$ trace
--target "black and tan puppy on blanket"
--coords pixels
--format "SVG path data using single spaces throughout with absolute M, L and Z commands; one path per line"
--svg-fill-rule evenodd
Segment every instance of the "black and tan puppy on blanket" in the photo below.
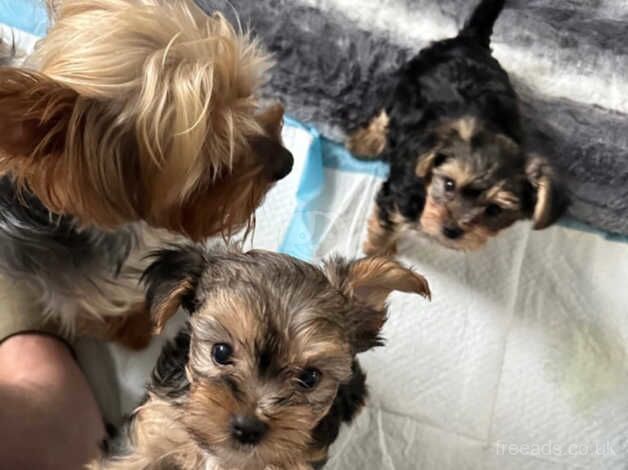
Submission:
M 387 96 L 371 96 L 378 104 L 366 107 L 381 110 L 349 137 L 348 146 L 356 154 L 378 156 L 391 163 L 391 173 L 377 196 L 375 211 L 369 223 L 365 253 L 394 253 L 398 237 L 407 229 L 421 233 L 452 249 L 472 250 L 481 247 L 487 239 L 521 219 L 532 218 L 535 229 L 542 229 L 556 221 L 566 207 L 566 201 L 547 161 L 540 157 L 528 154 L 521 122 L 518 99 L 506 72 L 491 54 L 490 39 L 495 22 L 506 0 L 483 0 L 456 37 L 434 43 L 401 67 L 391 80 L 392 85 L 380 87 L 391 90 Z

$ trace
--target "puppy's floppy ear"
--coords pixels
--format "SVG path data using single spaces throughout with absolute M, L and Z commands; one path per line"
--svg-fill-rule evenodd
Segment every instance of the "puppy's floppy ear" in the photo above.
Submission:
M 37 73 L 13 68 L 1 68 L 0 73 L 0 143 L 0 171 L 17 170 L 18 174 L 23 172 L 27 166 L 32 168 L 37 162 L 46 165 L 45 157 L 62 152 L 65 146 L 66 134 L 72 118 L 74 107 L 79 97 L 75 91 L 59 84 L 53 80 Z
M 416 176 L 422 179 L 428 179 L 431 173 L 433 168 L 438 165 L 440 157 L 437 152 L 433 151 L 419 156 L 417 164 L 415 171 Z
M 142 280 L 146 287 L 146 301 L 155 325 L 156 333 L 161 333 L 167 322 L 177 311 L 180 305 L 191 313 L 196 308 L 195 301 L 196 289 L 207 263 L 203 250 L 199 247 L 191 245 L 184 245 L 154 252 L 151 256 L 154 260 L 143 273 Z
M 427 181 L 431 179 L 431 174 L 434 168 L 439 166 L 445 162 L 447 158 L 440 152 L 441 148 L 442 137 L 440 135 L 440 130 L 436 130 L 438 131 L 429 133 L 423 137 L 418 149 L 413 149 L 414 156 L 410 158 L 416 158 L 416 155 L 418 155 L 415 171 L 415 175 L 419 178 Z
M 427 298 L 431 298 L 428 282 L 424 277 L 401 265 L 396 261 L 386 257 L 371 257 L 349 262 L 340 258 L 333 259 L 325 264 L 325 271 L 330 282 L 339 289 L 352 301 L 353 305 L 347 321 L 348 330 L 353 342 L 354 349 L 356 353 L 365 351 L 382 343 L 378 335 L 386 320 L 386 300 L 391 292 L 396 291 L 415 293 Z
M 563 187 L 559 183 L 554 175 L 553 171 L 547 160 L 537 155 L 531 155 L 526 165 L 526 174 L 529 182 L 535 194 L 534 208 L 532 214 L 533 228 L 536 230 L 544 229 L 554 223 L 565 211 L 569 203 Z

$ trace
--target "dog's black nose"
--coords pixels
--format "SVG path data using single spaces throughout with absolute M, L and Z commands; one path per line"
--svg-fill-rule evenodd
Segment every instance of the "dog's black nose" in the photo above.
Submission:
M 268 426 L 257 418 L 253 416 L 245 416 L 239 415 L 233 417 L 231 421 L 231 431 L 233 438 L 243 444 L 247 444 L 254 445 L 260 442 L 268 430 Z
M 442 232 L 444 236 L 450 239 L 457 239 L 461 237 L 463 235 L 464 231 L 461 229 L 457 227 L 443 227 Z
M 291 152 L 283 146 L 279 139 L 273 139 L 266 136 L 262 136 L 251 140 L 252 145 L 264 167 L 264 177 L 274 182 L 283 178 L 292 171 L 293 161 L 293 157 Z
M 290 173 L 292 169 L 294 161 L 292 154 L 286 149 L 282 147 L 277 154 L 273 161 L 272 177 L 273 181 L 278 181 L 282 179 Z

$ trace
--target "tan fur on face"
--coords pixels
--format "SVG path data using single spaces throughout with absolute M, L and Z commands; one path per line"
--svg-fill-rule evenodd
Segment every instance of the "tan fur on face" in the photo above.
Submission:
M 211 357 L 211 345 L 225 341 L 233 346 L 238 363 L 236 376 L 246 384 L 242 392 L 254 403 L 262 394 L 263 384 L 257 382 L 257 362 L 260 352 L 259 348 L 273 335 L 277 344 L 283 346 L 274 351 L 275 360 L 281 364 L 297 367 L 320 364 L 328 377 L 342 382 L 350 372 L 350 352 L 346 344 L 346 337 L 332 317 L 324 317 L 318 312 L 323 309 L 341 308 L 337 299 L 321 300 L 320 306 L 315 302 L 301 304 L 282 312 L 284 307 L 274 304 L 265 304 L 262 298 L 246 286 L 217 288 L 191 320 L 196 347 L 191 348 L 190 370 L 195 374 L 205 377 L 219 372 Z M 317 415 L 327 410 L 328 405 L 324 399 L 336 391 L 327 387 L 329 382 L 325 381 L 309 396 L 310 406 L 317 410 Z M 265 411 L 271 415 L 282 409 Z M 264 408 L 262 401 L 255 405 Z M 324 403 L 322 407 L 317 405 L 319 400 Z M 314 420 L 309 424 L 314 425 L 318 420 Z M 291 383 L 288 392 L 293 388 Z
M 450 123 L 444 126 L 443 131 L 448 130 L 455 130 L 463 141 L 469 143 L 474 135 L 478 132 L 480 128 L 477 120 L 473 117 L 469 116 L 465 116 Z
M 422 179 L 429 179 L 430 175 L 433 165 L 434 160 L 436 157 L 436 151 L 432 151 L 421 155 L 417 158 L 417 164 L 415 168 L 415 175 Z
M 234 399 L 230 391 L 223 385 L 208 383 L 200 385 L 192 390 L 183 420 L 188 431 L 219 459 L 223 468 L 261 469 L 271 464 L 286 469 L 304 460 L 303 450 L 308 448 L 311 429 L 320 417 L 314 414 L 309 407 L 276 407 L 272 414 L 272 426 L 262 442 L 251 453 L 230 449 L 230 440 L 229 425 L 231 417 L 235 414 L 250 412 Z
M 283 307 L 273 302 L 266 304 L 262 293 L 246 285 L 222 286 L 219 278 L 211 281 L 214 286 L 213 292 L 192 316 L 192 339 L 188 369 L 194 386 L 187 401 L 188 405 L 184 422 L 189 433 L 219 459 L 224 467 L 257 469 L 273 464 L 281 468 L 292 468 L 311 454 L 311 431 L 329 409 L 339 382 L 345 381 L 350 374 L 351 354 L 341 330 L 329 320 L 321 319 L 317 313 L 324 305 L 293 305 L 297 312 L 282 312 Z M 253 451 L 248 452 L 232 440 L 230 426 L 232 418 L 237 414 L 254 415 L 269 425 L 269 432 Z M 271 335 L 275 336 L 277 349 L 272 352 L 273 363 L 286 369 L 277 377 L 260 376 L 258 362 L 261 350 Z M 295 379 L 301 369 L 307 366 L 320 368 L 324 375 L 320 384 L 306 395 L 296 387 Z M 216 364 L 212 357 L 212 345 L 224 342 L 233 347 L 233 365 L 225 367 Z M 237 399 L 221 377 L 228 375 L 238 389 Z
M 9 134 L 0 139 L 0 169 L 11 172 L 21 184 L 27 184 L 50 210 L 74 215 L 84 222 L 108 228 L 139 219 L 198 238 L 247 222 L 253 204 L 258 204 L 272 182 L 262 173 L 263 156 L 257 155 L 251 140 L 269 133 L 258 120 L 255 93 L 268 66 L 267 57 L 252 39 L 235 31 L 221 15 L 208 16 L 190 0 L 65 0 L 57 11 L 56 21 L 30 61 L 39 73 L 5 69 L 0 72 L 0 123 Z M 204 216 L 212 222 L 201 222 L 195 214 L 205 204 Z M 236 185 L 226 196 L 220 193 Z
M 432 197 L 428 195 L 426 201 L 420 220 L 421 231 L 431 237 L 435 239 L 441 244 L 450 248 L 465 251 L 473 251 L 482 247 L 487 241 L 491 237 L 496 235 L 496 233 L 479 224 L 467 225 L 464 235 L 460 239 L 452 240 L 448 239 L 442 235 L 442 229 L 446 222 L 450 220 L 450 217 L 446 207 L 435 202 Z
M 469 164 L 463 161 L 454 159 L 446 162 L 439 167 L 436 171 L 440 174 L 445 175 L 454 181 L 457 187 L 460 188 L 469 184 L 476 176 Z
M 429 134 L 433 140 L 432 147 L 417 156 L 414 172 L 426 191 L 426 201 L 417 227 L 406 224 L 410 229 L 425 233 L 443 245 L 453 249 L 472 250 L 479 248 L 489 239 L 521 219 L 532 218 L 535 229 L 543 228 L 554 222 L 566 208 L 567 201 L 560 189 L 546 160 L 537 156 L 525 155 L 521 146 L 515 139 L 487 127 L 479 120 L 471 116 L 443 122 Z M 382 238 L 374 224 L 373 241 Z M 530 191 L 530 186 L 536 193 L 536 201 L 532 201 L 534 191 Z M 387 221 L 391 219 L 392 214 L 386 214 Z M 529 210 L 534 202 L 534 211 Z
M 469 185 L 478 178 L 469 164 L 463 161 L 454 159 L 446 162 L 439 167 L 436 171 L 438 174 L 446 176 L 453 180 L 457 188 L 462 188 Z M 510 191 L 505 188 L 507 181 L 501 181 L 490 188 L 481 196 L 484 203 L 494 203 L 506 209 L 515 209 L 519 208 L 520 202 L 518 197 Z
M 389 117 L 385 111 L 383 111 L 373 118 L 366 127 L 362 127 L 349 136 L 346 143 L 347 149 L 354 154 L 363 157 L 370 157 L 374 158 L 380 155 L 386 148 L 389 121 Z
M 312 465 L 302 461 L 294 461 L 289 458 L 285 461 L 279 460 L 279 455 L 275 456 L 276 464 L 260 465 L 256 462 L 251 465 L 244 463 L 234 455 L 231 461 L 224 461 L 206 451 L 199 452 L 196 438 L 201 437 L 190 434 L 188 426 L 196 420 L 200 420 L 197 427 L 210 432 L 211 424 L 201 409 L 183 408 L 150 394 L 148 401 L 134 413 L 134 420 L 129 431 L 131 446 L 124 455 L 114 459 L 92 462 L 87 468 L 91 470 L 165 470 L 173 468 L 187 470 L 209 469 L 214 470 L 312 470 Z M 197 405 L 209 401 L 214 402 L 212 391 L 199 389 L 196 393 L 198 399 L 193 402 Z M 314 462 L 325 458 L 326 454 L 313 453 L 309 455 Z M 215 410 L 221 414 L 220 409 Z
M 499 230 L 487 224 L 484 212 L 486 207 L 491 204 L 496 204 L 501 210 L 510 212 L 510 224 L 520 216 L 520 200 L 508 187 L 509 181 L 503 180 L 495 182 L 491 180 L 492 187 L 464 196 L 464 191 L 487 183 L 483 179 L 483 175 L 477 175 L 470 162 L 462 159 L 450 158 L 433 170 L 426 187 L 427 196 L 425 206 L 420 219 L 420 227 L 423 232 L 449 248 L 472 251 L 484 245 L 489 238 L 495 236 Z M 442 234 L 443 227 L 460 227 L 464 232 L 463 236 L 453 240 L 446 237 Z M 448 195 L 443 192 L 443 178 L 448 178 L 454 182 L 455 188 L 452 194 Z

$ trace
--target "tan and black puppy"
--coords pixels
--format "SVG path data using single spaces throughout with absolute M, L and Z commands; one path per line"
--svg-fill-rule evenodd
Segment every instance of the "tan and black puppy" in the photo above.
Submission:
M 378 156 L 390 162 L 391 170 L 377 197 L 375 211 L 369 223 L 368 238 L 364 247 L 367 254 L 394 253 L 398 237 L 406 230 L 422 233 L 450 248 L 464 250 L 478 249 L 490 238 L 520 219 L 532 219 L 535 229 L 542 229 L 553 223 L 565 210 L 567 202 L 548 163 L 542 157 L 530 155 L 525 145 L 516 94 L 505 71 L 491 54 L 490 42 L 493 26 L 504 5 L 505 0 L 483 0 L 460 33 L 454 38 L 437 42 L 422 51 L 397 72 L 390 96 L 374 98 L 382 101 L 378 108 L 383 110 L 351 135 L 347 146 L 356 154 Z
M 205 469 L 222 470 L 307 469 L 325 460 L 329 446 L 337 436 L 341 423 L 351 421 L 363 404 L 366 394 L 365 377 L 358 365 L 356 355 L 381 344 L 380 331 L 387 317 L 386 298 L 394 290 L 429 296 L 428 284 L 423 277 L 386 258 L 366 258 L 351 262 L 336 257 L 319 268 L 285 255 L 262 251 L 241 252 L 228 249 L 207 252 L 199 248 L 186 246 L 161 252 L 145 274 L 149 303 L 159 328 L 182 306 L 192 314 L 188 324 L 175 340 L 165 347 L 154 371 L 146 400 L 133 414 L 119 453 L 94 467 L 106 469 Z
M 55 10 L 55 22 L 27 62 L 28 68 L 0 68 L 0 172 L 10 173 L 19 186 L 33 192 L 51 212 L 74 216 L 79 223 L 109 229 L 140 220 L 198 239 L 245 225 L 272 184 L 290 171 L 293 157 L 282 147 L 279 132 L 283 108 L 259 109 L 256 92 L 270 66 L 269 57 L 251 37 L 233 28 L 219 13 L 209 17 L 191 0 L 64 0 Z
M 235 28 L 220 14 L 208 15 L 191 0 L 67 0 L 47 2 L 55 17 L 46 37 L 40 41 L 24 67 L 0 66 L 0 272 L 27 282 L 33 289 L 42 313 L 68 331 L 110 338 L 139 349 L 149 338 L 150 329 L 139 277 L 146 266 L 146 254 L 181 237 L 199 240 L 215 235 L 227 236 L 252 225 L 254 212 L 272 186 L 292 169 L 293 157 L 280 140 L 284 109 L 279 105 L 262 107 L 258 101 L 260 87 L 267 76 L 271 58 L 247 33 Z M 10 39 L 0 40 L 0 64 L 9 65 L 14 54 Z

